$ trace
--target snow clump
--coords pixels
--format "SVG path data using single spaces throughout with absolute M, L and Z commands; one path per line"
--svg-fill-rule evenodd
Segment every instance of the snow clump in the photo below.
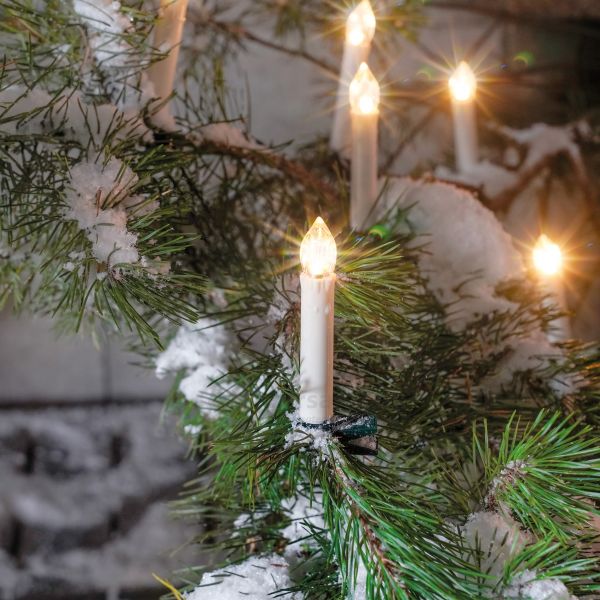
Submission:
M 76 221 L 81 229 L 85 231 L 89 240 L 92 244 L 92 253 L 98 262 L 114 265 L 125 263 L 132 264 L 138 262 L 137 235 L 129 231 L 127 227 L 128 213 L 126 209 L 145 202 L 142 197 L 129 195 L 129 189 L 138 182 L 137 176 L 118 159 L 112 158 L 103 166 L 100 161 L 84 161 L 71 168 L 69 185 L 65 197 L 67 205 L 64 214 L 65 219 Z
M 179 384 L 179 389 L 186 399 L 198 405 L 203 415 L 209 418 L 216 418 L 217 411 L 210 401 L 211 390 L 220 391 L 227 384 L 220 380 L 227 372 L 233 345 L 231 338 L 225 327 L 217 321 L 207 317 L 194 324 L 183 324 L 164 352 L 157 357 L 155 371 L 158 378 L 162 379 L 168 374 L 184 370 L 186 375 Z M 234 387 L 230 385 L 227 389 L 231 392 Z
M 286 559 L 278 555 L 274 554 L 266 557 L 250 557 L 244 562 L 204 574 L 200 584 L 195 590 L 184 595 L 186 600 L 239 600 L 243 598 L 249 600 L 272 600 L 275 594 L 292 586 L 289 571 L 289 565 Z M 296 593 L 284 595 L 291 600 L 303 600 L 303 595 L 297 591 Z

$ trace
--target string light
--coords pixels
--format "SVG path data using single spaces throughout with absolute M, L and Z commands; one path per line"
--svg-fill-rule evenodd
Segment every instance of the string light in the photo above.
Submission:
M 349 43 L 354 46 L 359 46 L 366 43 L 370 43 L 374 36 L 376 25 L 376 19 L 369 0 L 362 0 L 354 10 L 348 16 L 346 24 L 346 38 Z
M 317 218 L 303 239 L 300 248 L 300 261 L 304 272 L 314 277 L 319 277 L 329 275 L 334 273 L 337 255 L 337 247 L 333 236 L 321 216 Z
M 472 100 L 475 95 L 477 84 L 476 78 L 474 72 L 466 62 L 462 61 L 456 69 L 449 79 L 449 89 L 454 99 L 460 102 L 466 102 Z
M 360 66 L 349 87 L 349 98 L 351 107 L 354 112 L 362 114 L 377 114 L 380 98 L 380 87 L 377 80 L 369 68 L 367 64 L 363 62 Z

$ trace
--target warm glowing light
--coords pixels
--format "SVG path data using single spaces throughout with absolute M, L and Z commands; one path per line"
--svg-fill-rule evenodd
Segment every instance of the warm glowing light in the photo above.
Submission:
M 466 62 L 462 61 L 449 79 L 449 88 L 454 99 L 460 102 L 465 102 L 473 99 L 475 95 L 477 84 L 475 75 L 472 70 Z
M 362 0 L 354 10 L 348 16 L 346 24 L 346 39 L 352 46 L 359 46 L 366 43 L 370 43 L 374 36 L 376 25 L 376 20 L 371 6 L 369 0 Z
M 328 275 L 334 272 L 337 254 L 336 244 L 333 236 L 322 218 L 318 217 L 303 239 L 300 248 L 300 260 L 303 270 L 310 275 L 316 277 Z
M 533 263 L 538 272 L 545 276 L 552 276 L 557 274 L 561 271 L 563 259 L 561 248 L 543 233 L 539 238 L 533 250 L 532 257 Z
M 377 114 L 380 98 L 380 87 L 376 79 L 366 63 L 363 62 L 360 66 L 349 87 L 349 98 L 351 107 L 354 112 L 362 114 Z

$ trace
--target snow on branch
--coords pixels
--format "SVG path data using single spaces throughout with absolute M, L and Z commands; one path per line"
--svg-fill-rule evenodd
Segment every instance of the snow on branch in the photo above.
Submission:
M 543 410 L 534 422 L 526 427 L 517 438 L 518 424 L 508 423 L 496 450 L 492 451 L 487 429 L 483 440 L 474 440 L 488 483 L 487 492 L 483 498 L 483 510 L 471 514 L 458 530 L 471 553 L 469 560 L 490 576 L 488 597 L 512 599 L 573 600 L 565 585 L 557 576 L 561 569 L 565 577 L 571 569 L 580 570 L 583 563 L 576 554 L 569 554 L 564 547 L 553 556 L 547 549 L 559 539 L 568 544 L 573 535 L 580 536 L 580 551 L 585 556 L 588 534 L 595 531 L 597 512 L 593 505 L 597 487 L 597 440 L 585 438 L 588 431 L 556 414 L 548 418 Z
M 138 262 L 137 235 L 128 231 L 127 222 L 131 213 L 146 214 L 153 211 L 156 207 L 155 203 L 145 204 L 145 198 L 129 193 L 139 180 L 132 170 L 116 158 L 111 158 L 103 165 L 101 161 L 103 157 L 99 156 L 93 161 L 84 161 L 72 167 L 66 194 L 67 207 L 64 212 L 64 217 L 68 220 L 75 220 L 91 242 L 93 255 L 99 263 L 104 263 L 111 267 L 124 263 L 133 264 Z
M 413 246 L 426 246 L 417 256 L 420 270 L 427 280 L 429 289 L 445 308 L 447 325 L 455 332 L 466 331 L 474 322 L 496 315 L 518 313 L 519 305 L 498 293 L 500 284 L 523 279 L 526 273 L 523 259 L 512 240 L 492 211 L 485 207 L 470 193 L 451 184 L 406 178 L 391 178 L 385 182 L 380 198 L 379 218 L 393 220 L 398 211 L 407 211 L 406 222 L 410 231 L 416 235 Z M 561 350 L 551 344 L 538 324 L 531 327 L 527 333 L 513 334 L 509 332 L 501 339 L 487 340 L 489 353 L 506 351 L 495 370 L 483 383 L 486 391 L 493 393 L 510 384 L 516 373 L 544 369 L 565 360 Z M 550 382 L 557 394 L 561 396 L 572 392 L 576 383 L 566 376 Z
M 519 130 L 504 126 L 491 129 L 524 148 L 526 153 L 523 163 L 520 167 L 521 171 L 527 170 L 543 161 L 548 157 L 563 153 L 567 155 L 579 175 L 583 176 L 585 171 L 579 147 L 575 141 L 576 125 L 559 126 L 552 126 L 542 123 L 536 123 L 528 128 Z
M 457 173 L 443 166 L 438 167 L 435 172 L 440 179 L 453 182 L 482 191 L 490 206 L 496 209 L 504 208 L 549 166 L 551 159 L 561 155 L 566 156 L 571 164 L 576 177 L 583 186 L 587 186 L 588 178 L 579 147 L 576 141 L 582 127 L 581 123 L 558 126 L 553 126 L 542 123 L 537 123 L 525 129 L 517 129 L 488 123 L 487 127 L 502 138 L 508 145 L 506 164 L 496 164 L 486 159 L 482 160 L 465 173 Z
M 563 582 L 555 578 L 539 578 L 537 571 L 526 569 L 512 579 L 510 585 L 503 590 L 503 597 L 506 599 L 525 600 L 577 600 L 577 597 L 571 595 Z
M 533 570 L 525 569 L 514 575 L 507 586 L 503 584 L 506 568 L 528 545 L 534 541 L 532 535 L 522 530 L 518 523 L 507 514 L 493 511 L 481 511 L 469 515 L 465 524 L 460 529 L 463 539 L 472 552 L 469 560 L 488 576 L 489 589 L 484 593 L 484 597 L 511 600 L 575 600 L 561 580 L 556 578 L 547 578 Z
M 186 600 L 238 600 L 243 597 L 252 600 L 270 600 L 280 592 L 292 586 L 289 571 L 289 564 L 284 557 L 274 554 L 269 556 L 257 557 L 251 556 L 243 562 L 204 574 L 200 584 L 195 590 L 184 595 Z M 300 592 L 284 595 L 288 600 L 302 600 L 303 596 Z
M 121 3 L 116 0 L 74 0 L 73 5 L 74 10 L 88 30 L 88 42 L 93 59 L 102 73 L 102 79 L 91 84 L 100 88 L 122 109 L 137 108 L 153 97 L 152 86 L 145 73 L 140 71 L 143 65 L 138 49 L 134 48 L 126 41 L 125 36 L 133 30 L 130 20 L 121 12 Z
M 203 415 L 208 418 L 214 418 L 219 414 L 210 399 L 212 390 L 216 393 L 228 384 L 220 381 L 227 372 L 234 349 L 234 344 L 226 328 L 217 321 L 207 317 L 194 324 L 187 323 L 182 325 L 164 352 L 156 358 L 155 371 L 158 378 L 162 379 L 168 374 L 182 371 L 186 374 L 179 384 L 179 390 L 187 400 L 198 405 Z M 228 393 L 234 393 L 235 386 L 227 385 Z
M 299 495 L 283 500 L 281 507 L 290 518 L 290 523 L 285 528 L 281 530 L 281 535 L 291 541 L 286 549 L 286 553 L 294 543 L 306 538 L 310 533 L 308 527 L 314 527 L 318 529 L 324 529 L 323 508 L 321 498 L 321 494 L 317 494 L 312 500 L 303 495 Z
M 254 140 L 240 128 L 226 122 L 214 123 L 206 125 L 200 128 L 198 132 L 201 137 L 202 141 L 246 150 L 269 151 L 269 149 Z
M 479 568 L 490 577 L 489 585 L 493 588 L 497 587 L 501 582 L 504 574 L 505 565 L 524 549 L 530 539 L 521 529 L 517 522 L 509 516 L 492 511 L 481 511 L 469 515 L 465 523 L 460 529 L 463 539 L 473 553 L 471 560 L 476 563 Z
M 460 331 L 476 318 L 494 311 L 514 310 L 516 305 L 497 295 L 496 286 L 503 281 L 521 278 L 524 273 L 524 264 L 519 253 L 493 213 L 478 202 L 471 194 L 454 186 L 442 183 L 434 183 L 406 178 L 396 178 L 386 181 L 380 211 L 382 218 L 391 211 L 408 210 L 408 221 L 411 228 L 419 237 L 415 241 L 415 245 L 426 245 L 426 251 L 419 254 L 419 264 L 421 271 L 429 280 L 429 287 L 441 303 L 448 306 L 448 324 L 452 329 Z

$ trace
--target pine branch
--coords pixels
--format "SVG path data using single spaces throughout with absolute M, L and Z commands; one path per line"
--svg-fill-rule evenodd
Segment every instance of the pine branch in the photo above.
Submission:
M 324 514 L 332 540 L 332 547 L 344 579 L 344 589 L 348 592 L 356 586 L 357 561 L 362 561 L 367 572 L 366 583 L 366 596 L 368 600 L 379 598 L 471 598 L 476 591 L 467 579 L 462 580 L 455 574 L 472 575 L 474 570 L 460 559 L 460 550 L 454 535 L 436 515 L 434 507 L 430 504 L 426 510 L 422 498 L 412 498 L 408 487 L 403 487 L 381 468 L 366 465 L 348 457 L 338 448 L 330 447 L 327 457 L 329 472 L 320 481 L 324 494 Z
M 589 529 L 592 516 L 600 514 L 592 504 L 600 498 L 600 459 L 598 455 L 599 440 L 593 436 L 591 427 L 582 427 L 576 422 L 571 423 L 557 414 L 549 416 L 544 411 L 520 433 L 518 422 L 513 426 L 509 423 L 502 437 L 497 457 L 491 455 L 488 433 L 485 429 L 483 443 L 474 437 L 474 444 L 484 465 L 488 481 L 492 482 L 484 503 L 490 510 L 504 507 L 511 512 L 529 529 L 543 538 L 554 538 L 566 544 L 578 530 L 584 533 Z
M 299 162 L 288 158 L 268 148 L 262 149 L 236 146 L 232 144 L 206 139 L 195 140 L 187 136 L 163 132 L 159 138 L 161 143 L 173 144 L 181 150 L 188 148 L 192 149 L 201 156 L 208 155 L 233 158 L 274 169 L 289 177 L 298 185 L 314 194 L 305 198 L 309 213 L 318 214 L 320 206 L 324 216 L 328 214 L 339 201 L 340 193 L 327 181 L 308 170 Z

